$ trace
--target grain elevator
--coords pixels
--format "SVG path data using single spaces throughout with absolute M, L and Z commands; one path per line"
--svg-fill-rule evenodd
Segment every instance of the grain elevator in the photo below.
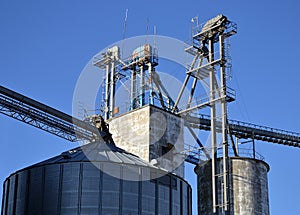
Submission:
M 88 140 L 81 146 L 64 152 L 54 157 L 12 173 L 5 181 L 3 187 L 2 215 L 26 214 L 31 215 L 99 214 L 140 215 L 192 215 L 192 208 L 198 208 L 198 215 L 269 215 L 268 178 L 269 165 L 255 153 L 254 144 L 252 153 L 243 153 L 239 145 L 239 139 L 257 139 L 271 142 L 275 140 L 267 129 L 236 121 L 230 121 L 227 117 L 227 104 L 235 100 L 235 91 L 226 85 L 230 75 L 231 61 L 229 51 L 228 38 L 237 33 L 237 25 L 221 14 L 202 24 L 198 24 L 198 18 L 192 18 L 193 25 L 191 43 L 182 49 L 193 59 L 186 67 L 185 77 L 176 99 L 171 95 L 156 69 L 159 64 L 159 49 L 153 41 L 137 44 L 129 56 L 121 56 L 121 47 L 116 44 L 93 57 L 93 66 L 104 73 L 102 92 L 102 108 L 99 114 L 87 116 L 83 119 L 77 119 L 1 86 L 0 91 L 0 103 L 6 110 L 5 114 L 15 118 L 20 115 L 19 120 L 71 141 Z M 197 201 L 192 201 L 192 187 L 186 179 L 185 162 L 195 165 L 194 172 L 197 179 Z M 128 94 L 125 111 L 122 112 L 116 104 L 116 93 L 120 86 L 125 86 Z M 197 133 L 196 129 L 209 131 L 209 143 L 205 145 L 200 141 L 202 133 Z M 200 87 L 205 88 L 205 97 L 196 97 Z M 189 99 L 184 101 L 183 96 L 188 87 Z M 209 115 L 200 113 L 204 108 Z M 190 133 L 190 138 L 186 140 L 186 133 Z M 121 81 L 126 80 L 127 84 Z

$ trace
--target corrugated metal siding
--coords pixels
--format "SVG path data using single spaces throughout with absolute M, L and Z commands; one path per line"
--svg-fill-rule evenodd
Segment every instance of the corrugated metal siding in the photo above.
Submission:
M 28 214 L 33 215 L 37 214 L 52 215 L 99 214 L 122 214 L 163 215 L 178 214 L 189 215 L 191 200 L 187 200 L 188 196 L 187 194 L 191 189 L 187 182 L 178 177 L 154 167 L 140 159 L 132 155 L 121 150 L 116 149 L 116 155 L 112 150 L 104 156 L 98 156 L 99 161 L 89 162 L 88 159 L 82 157 L 83 152 L 79 149 L 71 151 L 69 159 L 65 153 L 56 157 L 24 169 L 13 174 L 5 181 L 4 186 L 2 210 L 2 215 Z M 162 173 L 166 174 L 159 178 L 146 181 L 138 180 L 154 175 L 163 175 Z M 107 171 L 113 172 L 114 177 L 106 173 Z M 78 161 L 79 158 L 84 161 Z M 94 152 L 99 155 L 98 151 Z M 130 160 L 132 156 L 135 158 Z

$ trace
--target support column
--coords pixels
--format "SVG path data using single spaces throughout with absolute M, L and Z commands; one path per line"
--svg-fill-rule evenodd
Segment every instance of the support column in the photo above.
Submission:
M 148 63 L 149 79 L 149 103 L 152 105 L 154 105 L 154 100 L 153 89 L 153 85 L 152 81 L 153 83 L 152 71 L 152 67 L 151 63 Z
M 135 69 L 131 71 L 131 77 L 132 75 L 131 80 L 131 99 L 130 110 L 131 110 L 135 109 L 136 97 L 136 71 Z
M 115 63 L 114 60 L 111 64 L 110 82 L 110 108 L 109 112 L 110 114 L 109 118 L 113 117 L 114 114 L 113 114 L 115 103 L 114 96 L 115 98 L 115 76 L 114 78 L 115 74 Z
M 217 156 L 216 137 L 216 118 L 215 97 L 215 71 L 213 66 L 210 72 L 210 97 L 211 125 L 211 135 L 212 155 L 212 181 L 213 209 L 213 213 L 217 213 L 217 194 L 218 194 L 217 190 L 216 169 Z M 209 62 L 213 62 L 214 60 L 214 46 L 213 39 L 209 39 Z
M 226 79 L 225 64 L 224 43 L 224 39 L 223 35 L 219 35 L 219 45 L 221 63 L 220 66 L 220 75 L 221 97 L 221 103 L 222 125 L 222 140 L 223 162 L 223 200 L 224 208 L 225 212 L 228 212 L 230 208 L 229 205 L 229 192 L 228 190 L 229 186 L 228 179 L 229 181 L 228 174 L 228 164 L 229 166 L 228 160 L 229 162 L 228 153 L 228 142 L 227 121 L 227 111 L 226 90 Z
M 140 96 L 139 94 L 140 102 L 139 102 L 140 107 L 144 106 L 145 102 L 145 94 L 144 79 L 145 79 L 144 74 L 144 66 L 142 66 L 144 65 L 140 66 L 140 93 L 139 91 Z
M 104 118 L 106 121 L 109 117 L 110 100 L 110 66 L 108 63 L 106 66 L 106 75 L 105 92 L 105 101 Z

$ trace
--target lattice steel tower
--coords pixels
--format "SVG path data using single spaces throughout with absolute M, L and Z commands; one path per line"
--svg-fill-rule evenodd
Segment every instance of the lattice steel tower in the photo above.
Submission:
M 187 69 L 185 80 L 174 106 L 174 112 L 180 100 L 190 78 L 194 79 L 192 84 L 191 95 L 185 109 L 179 111 L 179 114 L 184 116 L 190 112 L 206 107 L 210 107 L 211 139 L 212 178 L 212 194 L 213 212 L 216 213 L 218 208 L 226 212 L 230 210 L 229 195 L 228 168 L 228 134 L 227 103 L 235 100 L 235 92 L 226 86 L 226 65 L 227 59 L 225 53 L 225 44 L 224 40 L 232 35 L 236 34 L 236 24 L 230 21 L 223 15 L 218 15 L 218 16 L 210 20 L 203 25 L 197 25 L 192 28 L 192 45 L 186 49 L 186 52 L 194 56 L 191 66 Z M 205 79 L 209 79 L 209 94 L 206 99 L 202 99 L 196 104 L 192 106 L 192 100 L 194 96 L 197 83 Z M 222 149 L 223 171 L 218 173 L 216 165 L 218 157 L 217 149 L 219 148 L 217 142 L 217 132 L 222 132 Z M 217 114 L 216 106 L 219 102 L 221 106 L 221 115 L 220 118 Z M 223 190 L 222 198 L 218 199 L 218 190 Z

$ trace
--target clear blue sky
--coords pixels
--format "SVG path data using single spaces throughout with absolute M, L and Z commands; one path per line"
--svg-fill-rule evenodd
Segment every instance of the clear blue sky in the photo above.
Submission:
M 156 25 L 158 34 L 185 40 L 189 37 L 190 19 L 197 15 L 202 22 L 222 12 L 238 24 L 238 34 L 231 39 L 232 48 L 231 53 L 233 59 L 234 85 L 237 92 L 237 101 L 229 106 L 229 117 L 235 119 L 299 132 L 300 120 L 298 94 L 300 90 L 300 70 L 298 65 L 300 45 L 298 38 L 300 34 L 299 1 L 293 0 L 279 1 L 263 0 L 242 1 L 238 0 L 134 1 L 57 0 L 39 1 L 1 0 L 0 5 L 0 63 L 1 79 L 0 84 L 65 112 L 71 114 L 73 92 L 77 79 L 83 68 L 92 56 L 108 45 L 122 38 L 124 16 L 126 8 L 129 8 L 126 37 L 145 34 L 147 17 L 151 26 Z M 17 170 L 60 153 L 77 145 L 66 141 L 0 114 L 0 143 L 2 147 L 0 159 L 0 182 L 2 183 L 9 174 Z M 271 215 L 292 215 L 300 213 L 299 195 L 300 191 L 299 178 L 300 149 L 260 142 L 257 142 L 257 148 L 271 166 L 269 174 L 269 189 Z M 193 172 L 188 172 L 189 178 L 193 177 Z M 196 201 L 192 206 L 196 209 Z

